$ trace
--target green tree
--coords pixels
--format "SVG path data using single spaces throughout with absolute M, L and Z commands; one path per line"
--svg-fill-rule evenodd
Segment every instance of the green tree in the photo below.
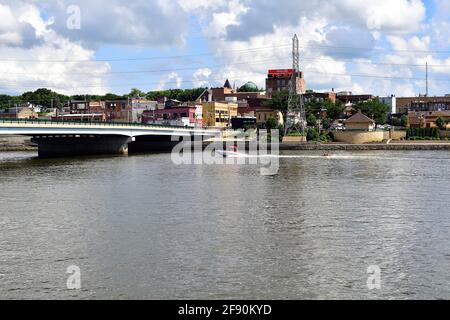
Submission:
M 270 130 L 270 129 L 274 129 L 278 127 L 278 122 L 274 117 L 270 117 L 266 122 L 266 128 Z
M 315 100 L 312 100 L 305 105 L 305 110 L 307 115 L 309 114 L 318 115 L 321 111 L 323 107 L 323 103 Z
M 103 96 L 104 101 L 105 100 L 120 100 L 125 98 L 126 97 L 120 96 L 112 93 L 108 93 Z
M 127 96 L 131 98 L 135 98 L 144 97 L 146 96 L 146 94 L 140 90 L 136 88 L 132 88 L 130 92 Z
M 315 114 L 309 113 L 311 114 L 308 114 L 306 121 L 307 119 L 307 125 L 310 126 L 315 127 L 317 124 L 317 118 L 313 115 Z
M 324 104 L 324 107 L 327 111 L 327 116 L 330 120 L 335 121 L 333 120 L 341 119 L 343 115 L 345 107 L 343 103 L 342 102 L 338 100 L 334 103 L 330 101 L 326 100 Z
M 206 88 L 200 87 L 201 88 L 187 89 L 173 89 L 154 91 L 149 92 L 145 95 L 147 99 L 154 101 L 161 97 L 166 97 L 169 99 L 175 99 L 184 102 L 195 101 Z
M 327 117 L 333 121 L 342 118 L 345 106 L 339 101 L 333 102 L 329 100 L 322 101 L 312 100 L 306 104 L 305 110 L 307 114 L 311 114 L 316 115 L 320 114 L 323 110 L 326 110 Z
M 56 107 L 69 101 L 71 97 L 63 95 L 46 88 L 40 88 L 31 93 L 31 91 L 23 93 L 20 98 L 21 102 L 28 102 L 43 106 L 44 108 L 48 108 L 52 106 Z
M 99 95 L 81 94 L 70 96 L 71 100 L 89 101 L 97 101 L 108 100 L 104 98 L 106 97 L 105 96 Z
M 439 129 L 444 130 L 446 129 L 446 126 L 448 122 L 444 119 L 444 118 L 440 117 L 436 120 L 436 125 L 437 125 Z
M 371 118 L 378 124 L 386 124 L 388 118 L 388 114 L 389 108 L 388 106 L 382 103 L 377 99 L 367 101 L 356 104 L 355 109 L 360 110 L 362 113 Z
M 274 92 L 273 96 L 272 94 L 272 99 L 270 99 L 264 102 L 264 105 L 271 109 L 277 110 L 281 112 L 283 116 L 284 123 L 286 124 L 287 115 L 288 109 L 289 95 L 289 91 L 281 91 L 277 92 Z
M 407 127 L 408 125 L 408 116 L 406 115 L 402 115 L 400 119 L 400 125 L 404 127 Z
M 391 120 L 390 120 L 393 126 L 398 126 L 407 127 L 408 122 L 408 118 L 407 115 L 403 115 L 399 118 L 400 117 L 392 117 Z
M 1 96 L 0 94 L 0 109 L 7 109 L 12 101 L 13 97 L 10 97 L 12 96 L 2 94 Z
M 320 135 L 319 131 L 315 128 L 312 128 L 308 129 L 306 137 L 307 139 L 307 141 L 319 141 L 320 139 Z
M 322 125 L 324 129 L 329 129 L 331 125 L 331 120 L 328 118 L 323 118 L 322 121 Z

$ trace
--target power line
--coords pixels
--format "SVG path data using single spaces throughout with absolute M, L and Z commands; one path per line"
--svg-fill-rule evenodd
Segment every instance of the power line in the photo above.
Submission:
M 435 53 L 450 54 L 450 50 L 425 50 L 403 49 L 398 49 L 378 48 L 362 47 L 340 46 L 325 45 L 315 44 L 308 44 L 304 45 L 300 45 L 301 48 L 324 48 L 341 49 L 356 50 L 377 51 L 399 52 L 410 53 Z
M 30 59 L 0 58 L 0 62 L 28 62 L 51 63 L 83 63 L 87 62 L 91 63 L 98 62 L 109 62 L 132 61 L 162 60 L 169 59 L 176 59 L 192 57 L 209 56 L 218 56 L 214 53 L 200 53 L 198 54 L 177 55 L 167 56 L 139 57 L 129 58 L 94 59 L 88 60 L 75 60 L 65 59 L 61 60 L 51 59 Z M 329 48 L 334 49 L 357 50 L 391 52 L 416 53 L 435 53 L 450 54 L 450 50 L 425 50 L 403 49 L 374 48 L 366 47 L 336 46 L 322 44 L 304 44 L 299 46 L 300 48 L 309 49 L 313 48 L 320 49 Z M 283 43 L 278 45 L 275 44 L 271 46 L 250 48 L 246 49 L 222 50 L 221 53 L 226 52 L 251 52 L 261 50 L 283 48 L 283 47 L 288 48 L 292 45 Z
M 396 80 L 424 81 L 424 78 L 414 77 L 386 76 L 379 75 L 361 74 L 357 74 L 349 73 L 351 74 L 339 73 L 323 72 L 312 70 L 308 70 L 308 74 L 320 74 L 329 76 L 350 77 L 360 77 L 377 79 Z M 207 82 L 209 84 L 213 81 L 223 81 L 223 78 L 216 78 L 214 79 L 208 79 L 172 81 L 171 80 L 163 82 L 165 85 L 170 84 L 195 83 L 195 82 L 204 83 L 200 86 L 206 85 Z M 159 85 L 162 83 L 158 81 L 159 82 L 135 83 L 112 84 L 106 85 L 109 87 L 121 87 L 130 86 L 130 87 Z M 72 85 L 71 89 L 89 88 L 102 87 L 102 84 L 97 84 L 95 85 L 73 86 Z M 245 75 L 241 74 L 236 78 L 230 78 L 230 80 L 235 81 L 243 81 L 248 80 L 242 77 L 255 75 L 254 73 Z M 429 80 L 439 82 L 439 81 L 446 82 L 450 82 L 450 79 L 436 78 L 429 78 Z M 14 83 L 0 83 L 5 86 L 9 85 L 14 86 L 18 84 L 17 81 Z M 22 88 L 36 88 L 36 85 L 29 86 L 25 86 L 21 85 Z M 49 86 L 52 87 L 58 87 L 56 86 Z
M 218 68 L 230 66 L 241 65 L 253 65 L 275 61 L 280 62 L 288 59 L 286 58 L 273 58 L 275 59 L 270 59 L 255 61 L 238 62 L 231 64 L 225 64 L 210 66 L 201 66 L 181 68 L 158 69 L 152 70 L 147 70 L 125 71 L 114 71 L 102 73 L 102 75 L 99 75 L 97 78 L 104 75 L 121 74 L 129 74 L 152 73 L 161 73 L 177 71 L 181 71 L 202 69 L 209 68 L 213 69 Z M 4 72 L 0 72 L 4 74 L 29 76 L 34 74 L 33 73 L 25 73 Z M 95 74 L 86 72 L 71 72 L 70 75 L 82 75 L 95 76 Z M 66 72 L 44 73 L 34 73 L 35 74 L 42 75 L 60 75 Z
M 54 60 L 24 59 L 9 59 L 1 58 L 0 61 L 7 62 L 28 62 L 51 63 L 67 63 L 102 62 L 109 62 L 132 61 L 160 60 L 167 59 L 176 59 L 188 57 L 211 56 L 216 56 L 216 54 L 208 53 L 200 53 L 198 54 L 179 55 L 165 56 L 144 57 L 140 58 L 122 58 L 102 59 L 80 60 L 71 60 L 67 59 L 63 60 Z M 284 47 L 288 47 L 291 45 L 276 45 L 278 46 L 259 47 L 248 49 L 224 50 L 220 52 L 251 52 L 260 50 L 273 49 Z
M 87 72 L 71 72 L 70 75 L 84 75 L 99 78 L 106 75 L 123 74 L 133 74 L 156 73 L 161 73 L 179 71 L 184 71 L 202 69 L 215 69 L 223 67 L 241 65 L 255 65 L 268 62 L 280 62 L 287 61 L 287 58 L 274 58 L 263 60 L 255 61 L 237 62 L 232 64 L 206 65 L 193 67 L 162 69 L 146 70 L 124 71 L 115 71 L 105 72 L 99 75 Z M 342 60 L 352 63 L 357 64 L 386 65 L 389 66 L 399 66 L 416 67 L 425 68 L 424 64 L 393 63 L 389 63 L 376 61 L 364 61 L 352 59 L 347 59 L 343 58 Z M 64 74 L 64 72 L 44 73 L 28 73 L 6 72 L 2 72 L 3 74 L 28 76 L 33 75 L 59 75 Z M 333 63 L 341 63 L 341 61 L 337 60 L 321 58 L 306 58 L 306 57 L 301 60 L 312 61 L 321 61 Z M 428 68 L 450 68 L 450 65 L 430 65 L 429 63 Z
M 342 62 L 338 60 L 340 60 L 351 62 L 357 64 L 367 64 L 380 65 L 397 66 L 401 66 L 416 67 L 425 68 L 425 62 L 424 64 L 420 64 L 398 63 L 392 63 L 376 61 L 363 61 L 354 59 L 344 58 L 340 58 L 337 60 L 320 58 L 302 58 L 302 60 L 315 61 L 325 61 L 333 63 L 338 63 Z M 438 65 L 439 64 L 432 65 L 428 64 L 428 67 L 445 68 L 450 68 L 450 65 L 442 65 L 444 64 Z
M 424 78 L 413 77 L 409 77 L 389 76 L 376 75 L 360 74 L 355 74 L 335 73 L 328 72 L 312 71 L 307 71 L 310 73 L 329 75 L 336 76 L 357 77 L 363 77 L 381 79 L 405 80 L 417 80 L 424 81 Z M 450 81 L 450 79 L 441 79 L 437 78 L 435 79 L 430 79 L 428 80 L 439 81 L 446 81 L 446 82 Z

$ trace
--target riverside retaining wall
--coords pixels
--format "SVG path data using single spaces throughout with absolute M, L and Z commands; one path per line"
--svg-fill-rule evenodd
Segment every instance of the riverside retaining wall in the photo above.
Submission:
M 384 131 L 335 131 L 333 133 L 335 142 L 336 141 L 351 144 L 362 144 L 374 142 L 382 142 L 384 139 Z
M 390 140 L 402 140 L 406 139 L 406 135 L 407 135 L 406 131 L 336 131 L 333 132 L 335 141 L 340 142 L 352 144 L 362 144 L 367 143 L 380 142 Z
M 413 151 L 420 150 L 427 151 L 436 150 L 443 150 L 450 151 L 450 143 L 402 143 L 397 143 L 384 144 L 380 143 L 356 144 L 342 144 L 338 143 L 318 144 L 314 143 L 300 144 L 289 144 L 285 143 L 281 144 L 279 148 L 281 151 L 292 150 L 303 150 L 312 151 L 316 150 L 331 151 L 358 151 L 381 150 L 408 151 Z
M 303 143 L 307 142 L 306 136 L 284 136 L 283 138 L 283 142 L 286 143 Z

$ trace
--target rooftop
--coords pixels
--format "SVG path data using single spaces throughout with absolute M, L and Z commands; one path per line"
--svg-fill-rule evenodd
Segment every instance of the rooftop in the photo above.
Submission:
M 348 119 L 347 118 L 346 123 L 374 123 L 376 122 L 372 119 L 361 113 L 363 112 L 360 111 L 354 115 Z

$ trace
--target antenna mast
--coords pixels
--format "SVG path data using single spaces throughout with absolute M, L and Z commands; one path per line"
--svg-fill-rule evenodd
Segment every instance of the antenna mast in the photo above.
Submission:
M 428 97 L 429 93 L 428 77 L 428 62 L 426 62 L 426 97 Z

